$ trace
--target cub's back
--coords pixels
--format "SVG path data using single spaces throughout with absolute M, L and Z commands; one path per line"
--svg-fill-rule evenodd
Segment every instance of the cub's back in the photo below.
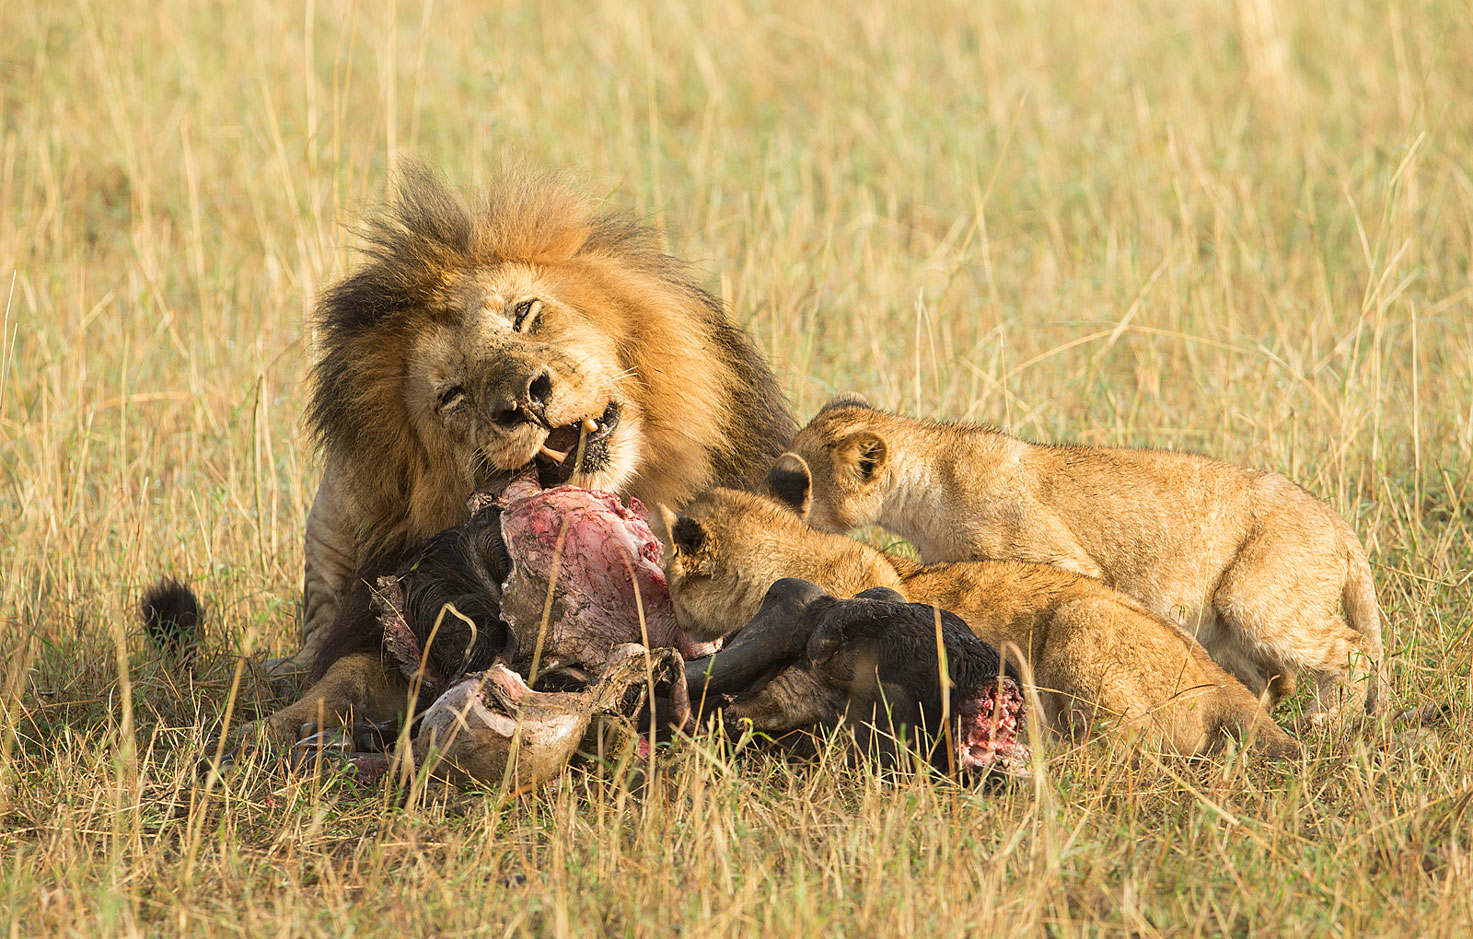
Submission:
M 1060 605 L 1082 601 L 1118 604 L 1123 615 L 1151 615 L 1134 600 L 1092 579 L 1049 565 L 1016 561 L 978 561 L 916 566 L 896 560 L 903 579 L 902 591 L 910 602 L 925 603 L 952 611 L 968 622 L 979 636 L 995 644 L 1029 634 L 1028 625 L 1049 622 Z M 1045 633 L 1041 630 L 1035 634 L 1041 642 Z
M 1285 487 L 1304 493 L 1279 475 L 1230 465 L 1204 456 L 1163 450 L 1064 446 L 1034 446 L 1028 460 L 1035 467 L 1039 501 L 1066 523 L 1089 555 L 1105 570 L 1107 578 L 1138 595 L 1153 582 L 1192 583 L 1211 577 L 1226 564 L 1262 514 L 1264 504 L 1283 497 Z

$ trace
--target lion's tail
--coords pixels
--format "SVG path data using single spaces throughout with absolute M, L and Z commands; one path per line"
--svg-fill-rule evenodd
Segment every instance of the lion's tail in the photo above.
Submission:
M 182 660 L 191 659 L 200 646 L 203 637 L 202 606 L 198 597 L 188 585 L 167 575 L 145 590 L 140 603 L 140 610 L 145 633 L 153 644 L 161 650 Z
M 1342 589 L 1342 603 L 1348 625 L 1365 639 L 1366 651 L 1372 660 L 1371 664 L 1375 674 L 1368 686 L 1366 701 L 1367 712 L 1375 712 L 1385 687 L 1383 620 L 1378 604 L 1371 570 L 1366 553 L 1355 533 L 1341 520 L 1341 533 L 1348 559 L 1346 579 Z

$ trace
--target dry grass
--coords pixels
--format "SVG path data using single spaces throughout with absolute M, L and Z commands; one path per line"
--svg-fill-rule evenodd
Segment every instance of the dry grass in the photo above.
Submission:
M 990 3 L 704 4 L 242 3 L 7 3 L 0 12 L 0 441 L 0 617 L 6 642 L 0 734 L 0 908 L 12 934 L 834 933 L 1465 934 L 1473 927 L 1473 601 L 1473 16 L 1457 0 L 1390 0 L 1335 10 L 1301 0 Z M 792 767 L 704 740 L 679 750 L 648 784 L 620 770 L 504 803 L 484 794 L 410 807 L 331 778 L 291 782 L 249 775 L 209 791 L 196 785 L 191 760 L 220 723 L 239 658 L 291 650 L 302 522 L 318 469 L 300 428 L 312 297 L 349 262 L 345 224 L 383 193 L 393 160 L 412 152 L 471 183 L 506 153 L 568 167 L 662 225 L 673 249 L 696 260 L 773 357 L 801 415 L 846 387 L 919 413 L 991 420 L 1034 438 L 1183 447 L 1286 472 L 1344 512 L 1369 544 L 1393 634 L 1394 685 L 1403 706 L 1450 701 L 1453 716 L 1439 728 L 1379 727 L 1308 738 L 1304 760 L 1291 768 L 1130 760 L 1107 745 L 1052 749 L 1037 787 L 996 792 L 833 765 Z M 141 584 L 163 569 L 195 579 L 211 605 L 209 656 L 192 675 L 168 668 L 144 645 L 132 610 Z M 244 673 L 240 709 L 270 707 L 270 693 Z

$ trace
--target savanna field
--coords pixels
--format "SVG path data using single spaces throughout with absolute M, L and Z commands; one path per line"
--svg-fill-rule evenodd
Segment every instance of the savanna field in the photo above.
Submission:
M 0 915 L 10 935 L 953 935 L 1465 935 L 1473 930 L 1473 188 L 1473 15 L 1464 2 L 1393 0 L 1334 9 L 1304 0 L 806 4 L 205 3 L 88 1 L 0 5 L 0 762 Z M 384 792 L 332 775 L 196 775 L 222 730 L 285 703 L 253 664 L 295 650 L 303 523 L 321 468 L 303 426 L 314 297 L 352 264 L 353 222 L 387 195 L 391 168 L 413 156 L 472 186 L 507 159 L 572 171 L 586 186 L 653 223 L 768 353 L 801 421 L 838 390 L 921 415 L 989 422 L 1031 439 L 1179 448 L 1285 473 L 1343 513 L 1368 546 L 1388 627 L 1394 712 L 1432 712 L 1436 720 L 1390 719 L 1301 734 L 1302 759 L 1275 766 L 1238 753 L 1187 762 L 1112 742 L 1043 742 L 1043 770 L 1031 784 L 991 787 L 847 765 L 838 755 L 803 764 L 703 735 L 647 763 L 578 770 L 535 794 Z M 145 641 L 135 612 L 140 589 L 162 571 L 191 579 L 208 604 L 207 641 L 193 669 L 171 664 Z M 1275 715 L 1293 727 L 1302 695 Z

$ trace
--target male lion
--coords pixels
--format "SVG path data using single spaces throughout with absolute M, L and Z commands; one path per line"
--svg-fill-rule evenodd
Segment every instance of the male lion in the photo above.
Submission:
M 531 465 L 545 487 L 568 482 L 677 506 L 712 485 L 747 486 L 759 481 L 795 428 L 774 376 L 749 338 L 728 318 L 721 301 L 692 282 L 683 264 L 661 252 L 654 233 L 625 218 L 600 212 L 576 191 L 549 177 L 508 174 L 483 195 L 458 194 L 421 166 L 404 171 L 390 205 L 367 225 L 363 263 L 324 293 L 316 311 L 320 354 L 313 368 L 313 398 L 306 417 L 325 456 L 325 473 L 307 520 L 300 653 L 285 663 L 301 667 L 314 661 L 321 678 L 302 700 L 267 720 L 278 736 L 325 717 L 382 720 L 396 716 L 406 703 L 402 683 L 385 673 L 367 587 L 431 534 L 461 522 L 471 492 L 498 486 Z

